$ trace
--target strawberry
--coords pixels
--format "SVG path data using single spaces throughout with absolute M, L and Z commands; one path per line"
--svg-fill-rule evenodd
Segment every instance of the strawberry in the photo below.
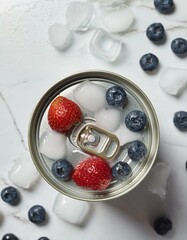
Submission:
M 102 190 L 106 189 L 109 185 L 111 180 L 111 170 L 109 166 L 105 160 L 99 157 L 95 156 L 91 156 L 84 160 L 79 163 L 75 168 L 73 173 L 72 178 L 78 186 L 93 190 Z
M 48 122 L 51 128 L 55 131 L 61 133 L 67 132 L 72 126 L 81 120 L 82 114 L 79 106 L 74 102 L 64 97 L 60 96 L 57 97 L 57 98 L 53 100 L 49 108 L 48 115 Z

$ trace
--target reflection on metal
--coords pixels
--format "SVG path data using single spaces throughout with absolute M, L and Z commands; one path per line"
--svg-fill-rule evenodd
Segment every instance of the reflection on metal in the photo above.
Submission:
M 120 148 L 120 144 L 118 138 L 113 134 L 91 123 L 86 123 L 80 130 L 77 136 L 77 137 L 76 141 L 78 146 L 84 151 L 98 156 L 102 158 L 107 160 L 111 160 L 115 158 L 116 157 L 118 153 Z

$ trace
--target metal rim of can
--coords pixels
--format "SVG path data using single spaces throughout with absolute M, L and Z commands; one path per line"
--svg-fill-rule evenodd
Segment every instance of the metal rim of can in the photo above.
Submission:
M 75 73 L 59 81 L 46 91 L 37 104 L 31 116 L 29 125 L 28 138 L 28 143 L 31 156 L 34 163 L 41 176 L 54 188 L 58 191 L 68 196 L 79 200 L 90 201 L 101 201 L 113 199 L 121 196 L 129 192 L 135 188 L 146 177 L 153 165 L 155 161 L 157 154 L 159 145 L 160 135 L 159 129 L 159 125 L 156 113 L 150 101 L 143 91 L 135 84 L 130 80 L 118 74 L 107 71 L 94 70 L 90 71 L 86 71 Z M 55 97 L 65 90 L 74 85 L 82 82 L 86 80 L 103 81 L 112 84 L 116 84 L 120 85 L 130 92 L 143 107 L 145 109 L 147 116 L 149 120 L 149 128 L 151 139 L 150 138 L 151 143 L 150 150 L 146 161 L 142 163 L 142 168 L 140 172 L 130 182 L 126 181 L 120 184 L 116 187 L 114 189 L 110 188 L 100 191 L 96 191 L 76 189 L 72 187 L 65 183 L 64 182 L 63 189 L 61 184 L 55 179 L 47 169 L 45 165 L 44 161 L 41 161 L 43 155 L 38 151 L 39 147 L 39 137 L 40 125 L 43 116 L 47 108 Z

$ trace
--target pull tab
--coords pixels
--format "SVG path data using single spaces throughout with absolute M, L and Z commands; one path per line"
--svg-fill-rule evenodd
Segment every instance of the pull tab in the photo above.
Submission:
M 91 154 L 96 155 L 106 160 L 111 160 L 116 156 L 119 151 L 120 147 L 119 139 L 113 134 L 91 123 L 87 123 L 82 127 L 78 133 L 76 141 L 78 146 L 84 151 Z

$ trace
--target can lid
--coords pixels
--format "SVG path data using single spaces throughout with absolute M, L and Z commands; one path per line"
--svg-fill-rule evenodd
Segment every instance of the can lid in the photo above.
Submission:
M 159 125 L 156 113 L 150 101 L 141 89 L 128 79 L 120 75 L 114 73 L 103 71 L 87 71 L 83 72 L 80 72 L 67 77 L 53 85 L 42 97 L 35 108 L 30 121 L 29 130 L 29 148 L 34 164 L 44 179 L 53 187 L 58 191 L 70 197 L 81 200 L 90 201 L 102 201 L 112 199 L 123 195 L 134 189 L 146 176 L 149 172 L 155 161 L 159 144 Z M 63 182 L 55 178 L 51 173 L 51 161 L 41 154 L 39 150 L 40 143 L 39 142 L 39 138 L 41 134 L 41 125 L 46 112 L 52 100 L 58 95 L 62 93 L 73 89 L 84 81 L 90 81 L 107 86 L 119 85 L 124 88 L 130 97 L 129 102 L 133 99 L 147 115 L 148 121 L 148 125 L 145 131 L 146 137 L 146 141 L 148 148 L 148 152 L 145 159 L 142 163 L 135 165 L 132 176 L 124 182 L 123 181 L 116 184 L 112 182 L 112 183 L 107 189 L 100 191 L 92 191 L 79 188 L 66 181 Z M 103 136 L 109 140 L 104 144 L 106 151 L 100 150 L 106 155 L 118 154 L 118 148 L 123 149 L 118 143 L 119 139 L 114 135 L 109 134 L 101 128 L 97 128 L 94 121 L 91 117 L 82 124 L 80 128 L 77 126 L 73 129 L 71 135 L 67 140 L 72 144 L 70 145 L 75 147 L 77 152 L 82 152 L 81 147 L 86 147 L 94 150 L 98 144 L 99 147 Z M 85 146 L 82 142 L 84 140 L 84 136 L 79 133 L 80 129 L 84 130 L 83 133 L 88 135 L 86 139 L 90 144 Z M 79 140 L 81 146 L 77 148 L 78 144 L 76 141 L 77 135 L 81 136 Z M 91 129 L 94 134 L 88 134 Z M 83 127 L 87 124 L 88 130 Z M 112 164 L 113 160 L 108 162 Z M 71 148 L 67 150 L 71 152 Z M 110 152 L 106 152 L 108 148 Z M 84 150 L 85 157 L 87 155 Z M 109 143 L 110 148 L 107 147 Z

